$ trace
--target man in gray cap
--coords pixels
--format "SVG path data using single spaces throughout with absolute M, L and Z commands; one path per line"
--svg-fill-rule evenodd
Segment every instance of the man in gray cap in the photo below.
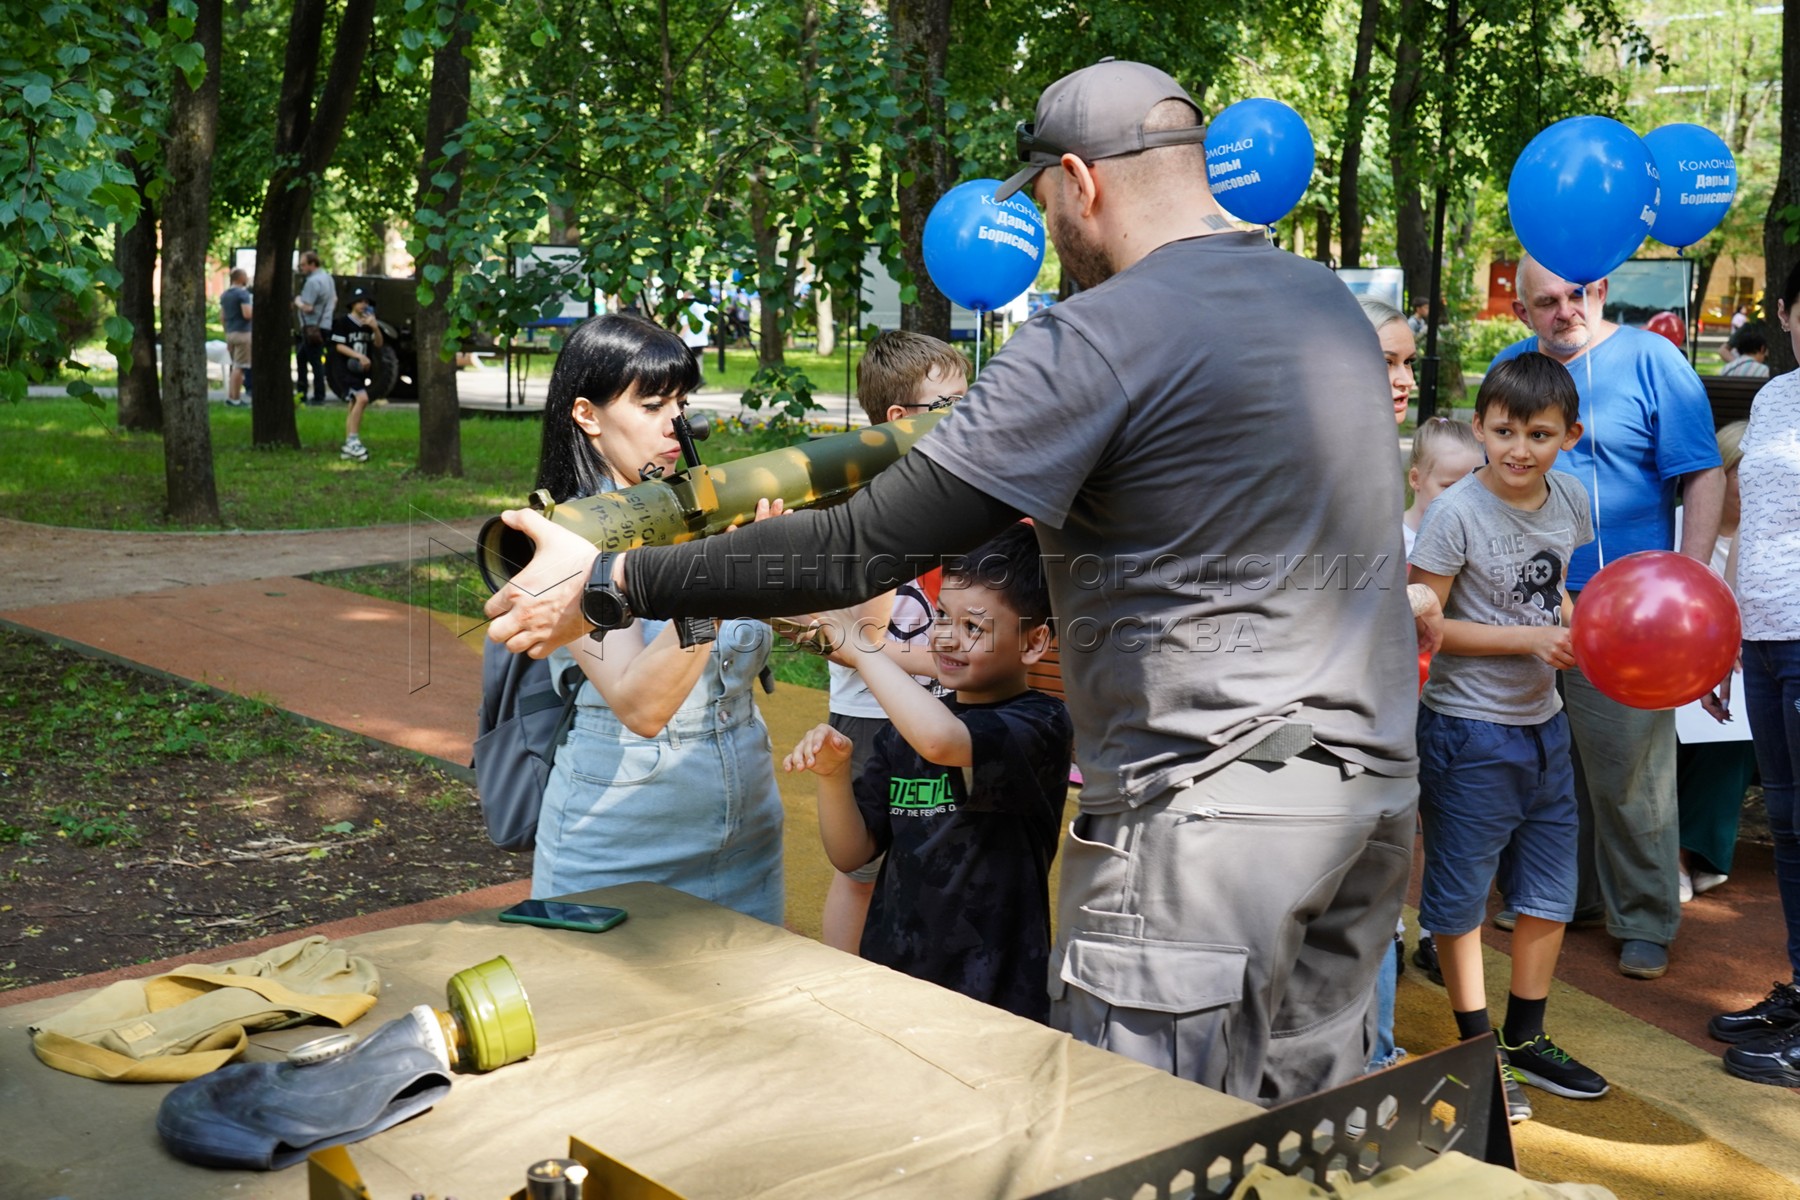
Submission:
M 1084 785 L 1065 851 L 1052 977 L 1053 1021 L 1083 1039 L 1243 1097 L 1273 1105 L 1355 1076 L 1370 1059 L 1374 975 L 1390 943 L 1410 863 L 1415 801 L 1416 640 L 1404 588 L 1389 394 L 1375 336 L 1355 300 L 1328 270 L 1234 227 L 1209 194 L 1199 110 L 1173 78 L 1145 64 L 1103 61 L 1052 84 L 1017 137 L 1023 167 L 1000 194 L 1031 186 L 1064 266 L 1085 290 L 1024 324 L 935 430 L 850 502 L 679 547 L 604 554 L 531 512 L 505 516 L 537 542 L 536 558 L 488 607 L 493 639 L 534 655 L 640 616 L 784 615 L 846 605 L 918 575 L 922 563 L 970 549 L 1024 514 L 1034 519 L 1059 624 L 1062 666 Z M 1306 355 L 1242 331 L 1293 325 L 1309 331 Z

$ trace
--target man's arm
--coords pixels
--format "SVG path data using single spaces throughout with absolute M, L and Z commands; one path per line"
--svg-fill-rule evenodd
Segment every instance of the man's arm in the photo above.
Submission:
M 1726 489 L 1726 482 L 1723 468 L 1715 467 L 1683 476 L 1681 491 L 1683 504 L 1681 553 L 1704 563 L 1710 564 L 1718 535 Z
M 1020 518 L 1019 512 L 914 451 L 884 471 L 847 503 L 824 511 L 813 510 L 679 546 L 637 549 L 614 560 L 614 577 L 639 615 L 658 618 L 681 616 L 785 616 L 847 607 L 912 579 L 948 555 L 967 551 Z M 515 579 L 487 602 L 491 639 L 538 658 L 593 628 L 580 614 L 580 599 L 598 552 L 588 541 L 528 510 L 508 510 L 501 518 L 534 540 L 535 555 Z
M 239 304 L 242 319 L 247 321 L 252 319 L 253 302 L 243 301 Z

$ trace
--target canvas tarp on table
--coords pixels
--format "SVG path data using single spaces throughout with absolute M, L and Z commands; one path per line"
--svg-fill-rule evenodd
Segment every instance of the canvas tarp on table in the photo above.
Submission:
M 458 1076 L 447 1100 L 425 1115 L 349 1148 L 377 1200 L 424 1192 L 480 1200 L 516 1190 L 530 1162 L 563 1155 L 573 1134 L 693 1200 L 750 1197 L 1022 1197 L 1127 1161 L 1258 1112 L 1253 1107 L 747 917 L 655 885 L 636 884 L 569 898 L 628 908 L 631 919 L 602 935 L 499 924 L 490 912 L 359 935 L 341 943 L 374 960 L 385 982 L 380 1004 L 351 1030 L 363 1034 L 421 1002 L 443 1007 L 445 981 L 456 971 L 504 953 L 532 999 L 540 1047 L 533 1058 L 482 1076 Z M 0 1009 L 0 1193 L 7 1197 L 305 1197 L 303 1168 L 267 1175 L 193 1168 L 167 1155 L 154 1132 L 154 1114 L 169 1086 L 109 1084 L 67 1075 L 34 1061 L 25 1029 L 33 1020 L 79 1001 L 79 994 Z M 328 1030 L 306 1027 L 257 1036 L 249 1055 L 265 1059 Z

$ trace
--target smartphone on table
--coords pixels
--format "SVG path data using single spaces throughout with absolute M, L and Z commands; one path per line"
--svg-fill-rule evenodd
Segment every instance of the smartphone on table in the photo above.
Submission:
M 500 912 L 499 921 L 595 933 L 611 929 L 625 920 L 628 914 L 625 909 L 552 900 L 533 899 L 520 902 Z

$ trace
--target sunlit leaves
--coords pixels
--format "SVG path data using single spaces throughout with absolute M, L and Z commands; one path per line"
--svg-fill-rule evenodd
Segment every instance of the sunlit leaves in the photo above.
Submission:
M 104 235 L 108 226 L 129 227 L 138 217 L 137 180 L 117 161 L 120 152 L 155 140 L 163 128 L 167 100 L 160 83 L 178 68 L 195 84 L 205 71 L 198 47 L 192 43 L 194 0 L 171 0 L 168 19 L 158 31 L 141 8 L 96 3 L 52 4 L 29 14 L 21 9 L 10 19 L 0 60 L 0 243 L 0 398 L 16 400 L 70 354 L 63 325 L 45 314 L 90 308 L 118 283 Z M 120 94 L 133 98 L 130 104 L 115 103 Z

